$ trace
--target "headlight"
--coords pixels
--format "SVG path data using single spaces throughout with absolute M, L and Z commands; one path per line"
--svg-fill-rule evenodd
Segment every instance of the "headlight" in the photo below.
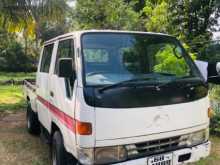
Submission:
M 200 130 L 202 131 L 195 132 L 191 134 L 189 139 L 188 141 L 189 145 L 196 145 L 204 142 L 208 140 L 209 136 L 209 129 L 204 129 L 206 130 Z
M 77 151 L 77 155 L 80 162 L 81 163 L 86 165 L 90 165 L 94 164 L 94 154 L 93 150 L 94 152 L 93 148 L 89 149 L 82 148 L 78 148 Z
M 95 148 L 95 164 L 100 164 L 113 163 L 126 160 L 127 158 L 127 153 L 126 149 L 122 146 L 116 146 L 114 147 L 109 147 Z
M 193 132 L 193 133 L 181 136 L 181 143 L 180 141 L 179 146 L 185 146 L 183 145 L 192 146 L 197 145 L 202 143 L 208 140 L 209 136 L 209 130 L 208 128 L 206 129 L 195 132 Z

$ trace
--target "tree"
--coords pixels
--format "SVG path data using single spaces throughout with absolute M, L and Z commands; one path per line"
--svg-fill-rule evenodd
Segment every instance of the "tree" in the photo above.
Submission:
M 211 62 L 213 62 L 220 61 L 220 41 L 217 40 L 217 41 L 208 42 L 206 45 L 207 45 L 201 52 L 199 58 L 199 59 L 204 60 Z
M 22 58 L 24 64 L 28 59 L 30 63 L 33 58 L 37 58 L 39 54 L 40 42 L 56 36 L 61 34 L 67 31 L 68 27 L 66 24 L 66 14 L 69 10 L 69 7 L 67 5 L 67 0 L 13 0 L 2 0 L 0 3 L 0 27 L 7 30 L 5 38 L 12 38 L 10 33 L 19 32 L 19 35 L 22 34 L 22 38 L 15 37 L 10 40 L 6 40 L 7 45 L 1 43 L 4 48 L 4 53 L 0 52 L 1 56 L 1 62 L 9 67 L 14 68 L 14 67 L 21 71 L 21 64 L 17 64 Z M 14 58 L 14 62 L 16 65 L 10 65 Z
M 36 38 L 36 40 L 40 40 L 43 30 L 42 26 L 43 28 L 46 24 L 47 29 L 50 25 L 53 27 L 57 24 L 63 22 L 66 18 L 66 13 L 69 9 L 67 4 L 67 0 L 18 0 L 20 1 L 14 0 L 2 0 L 0 3 L 0 10 L 1 8 L 0 17 L 0 25 L 3 27 L 12 31 L 20 31 L 24 30 L 25 35 L 34 35 Z
M 105 0 L 78 0 L 76 3 L 76 7 L 74 12 L 73 13 L 73 18 L 76 22 L 74 28 L 87 29 L 112 29 L 131 30 L 135 30 L 139 29 L 139 13 L 135 12 L 130 4 L 125 2 L 122 0 L 111 0 L 113 1 Z
M 3 0 L 1 1 L 0 2 L 0 26 L 6 29 L 10 32 L 19 32 L 23 30 L 24 28 L 27 29 L 27 32 L 30 32 L 34 30 L 33 26 L 34 24 L 33 20 L 30 13 L 29 13 L 27 8 L 25 6 L 25 0 L 18 0 L 20 1 L 12 0 Z
M 31 15 L 35 23 L 35 31 L 36 39 L 38 39 L 42 37 L 43 30 L 45 30 L 42 27 L 46 26 L 47 29 L 50 26 L 54 27 L 57 23 L 61 23 L 64 22 L 66 14 L 67 9 L 68 11 L 68 7 L 66 1 L 67 0 L 25 0 L 26 4 L 25 4 Z
M 33 71 L 34 68 L 35 70 L 34 62 L 31 55 L 29 54 L 25 54 L 24 49 L 21 43 L 18 42 L 16 36 L 13 34 L 9 33 L 5 30 L 1 28 L 0 29 L 0 64 L 1 62 L 0 69 L 2 71 L 9 71 L 13 72 L 24 71 L 24 72 L 29 71 Z
M 132 6 L 132 7 L 135 12 L 139 12 L 142 11 L 142 10 L 145 6 L 145 0 L 125 0 L 125 2 L 134 4 Z
M 142 11 L 146 20 L 145 23 L 145 27 L 147 31 L 158 32 L 167 33 L 169 32 L 168 11 L 168 3 L 164 0 L 149 0 L 147 1 L 146 2 L 146 6 L 144 7 Z
M 183 0 L 179 1 L 173 0 L 145 0 L 145 6 L 141 11 L 141 17 L 144 21 L 145 30 L 147 31 L 160 32 L 167 33 L 175 36 L 183 42 L 190 47 L 190 52 L 197 53 L 202 51 L 208 42 L 212 39 L 212 35 L 211 31 L 215 31 L 218 30 L 218 19 L 220 16 L 220 2 L 217 0 Z M 139 4 L 142 0 L 135 0 Z
M 173 0 L 169 0 L 169 11 L 171 11 L 169 15 L 170 21 L 170 26 L 172 26 L 174 30 L 173 34 L 177 36 L 181 36 L 181 39 L 188 44 L 191 45 L 191 51 L 196 52 L 200 52 L 203 48 L 206 42 L 211 40 L 212 36 L 211 30 L 212 31 L 218 30 L 217 29 L 218 21 L 217 21 L 220 15 L 220 8 L 218 0 L 183 0 L 179 1 Z

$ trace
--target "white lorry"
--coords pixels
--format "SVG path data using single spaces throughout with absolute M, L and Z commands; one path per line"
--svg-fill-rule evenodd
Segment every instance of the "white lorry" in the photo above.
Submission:
M 210 152 L 209 129 L 209 112 L 208 87 L 207 82 L 191 58 L 177 39 L 171 36 L 164 34 L 140 32 L 101 30 L 87 30 L 74 32 L 59 36 L 44 43 L 37 72 L 36 83 L 25 81 L 24 89 L 27 102 L 27 126 L 30 133 L 42 135 L 52 147 L 52 165 L 81 164 L 89 165 L 94 164 L 148 165 L 177 165 L 196 161 L 208 156 Z

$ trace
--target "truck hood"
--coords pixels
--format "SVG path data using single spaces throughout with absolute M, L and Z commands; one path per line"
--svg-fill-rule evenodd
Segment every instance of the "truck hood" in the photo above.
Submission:
M 207 110 L 209 106 L 209 102 L 207 97 L 191 102 L 176 104 L 160 106 L 139 108 L 118 108 L 114 109 L 110 108 L 95 108 L 96 122 L 95 126 L 96 134 L 96 140 L 111 140 L 124 138 L 128 138 L 142 136 L 156 134 L 173 131 L 185 129 L 198 126 L 210 122 L 207 114 Z

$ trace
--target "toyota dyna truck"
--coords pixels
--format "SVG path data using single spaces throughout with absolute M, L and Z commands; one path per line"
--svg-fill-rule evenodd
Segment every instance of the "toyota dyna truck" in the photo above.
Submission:
M 210 152 L 209 125 L 210 110 L 208 96 L 208 83 L 192 59 L 187 53 L 181 44 L 176 38 L 166 34 L 124 31 L 102 30 L 89 30 L 69 33 L 59 36 L 44 43 L 40 58 L 35 83 L 27 80 L 24 83 L 24 91 L 27 102 L 27 128 L 30 133 L 39 134 L 51 145 L 52 165 L 82 164 L 86 165 L 97 164 L 148 165 L 178 165 L 197 161 L 208 156 Z

